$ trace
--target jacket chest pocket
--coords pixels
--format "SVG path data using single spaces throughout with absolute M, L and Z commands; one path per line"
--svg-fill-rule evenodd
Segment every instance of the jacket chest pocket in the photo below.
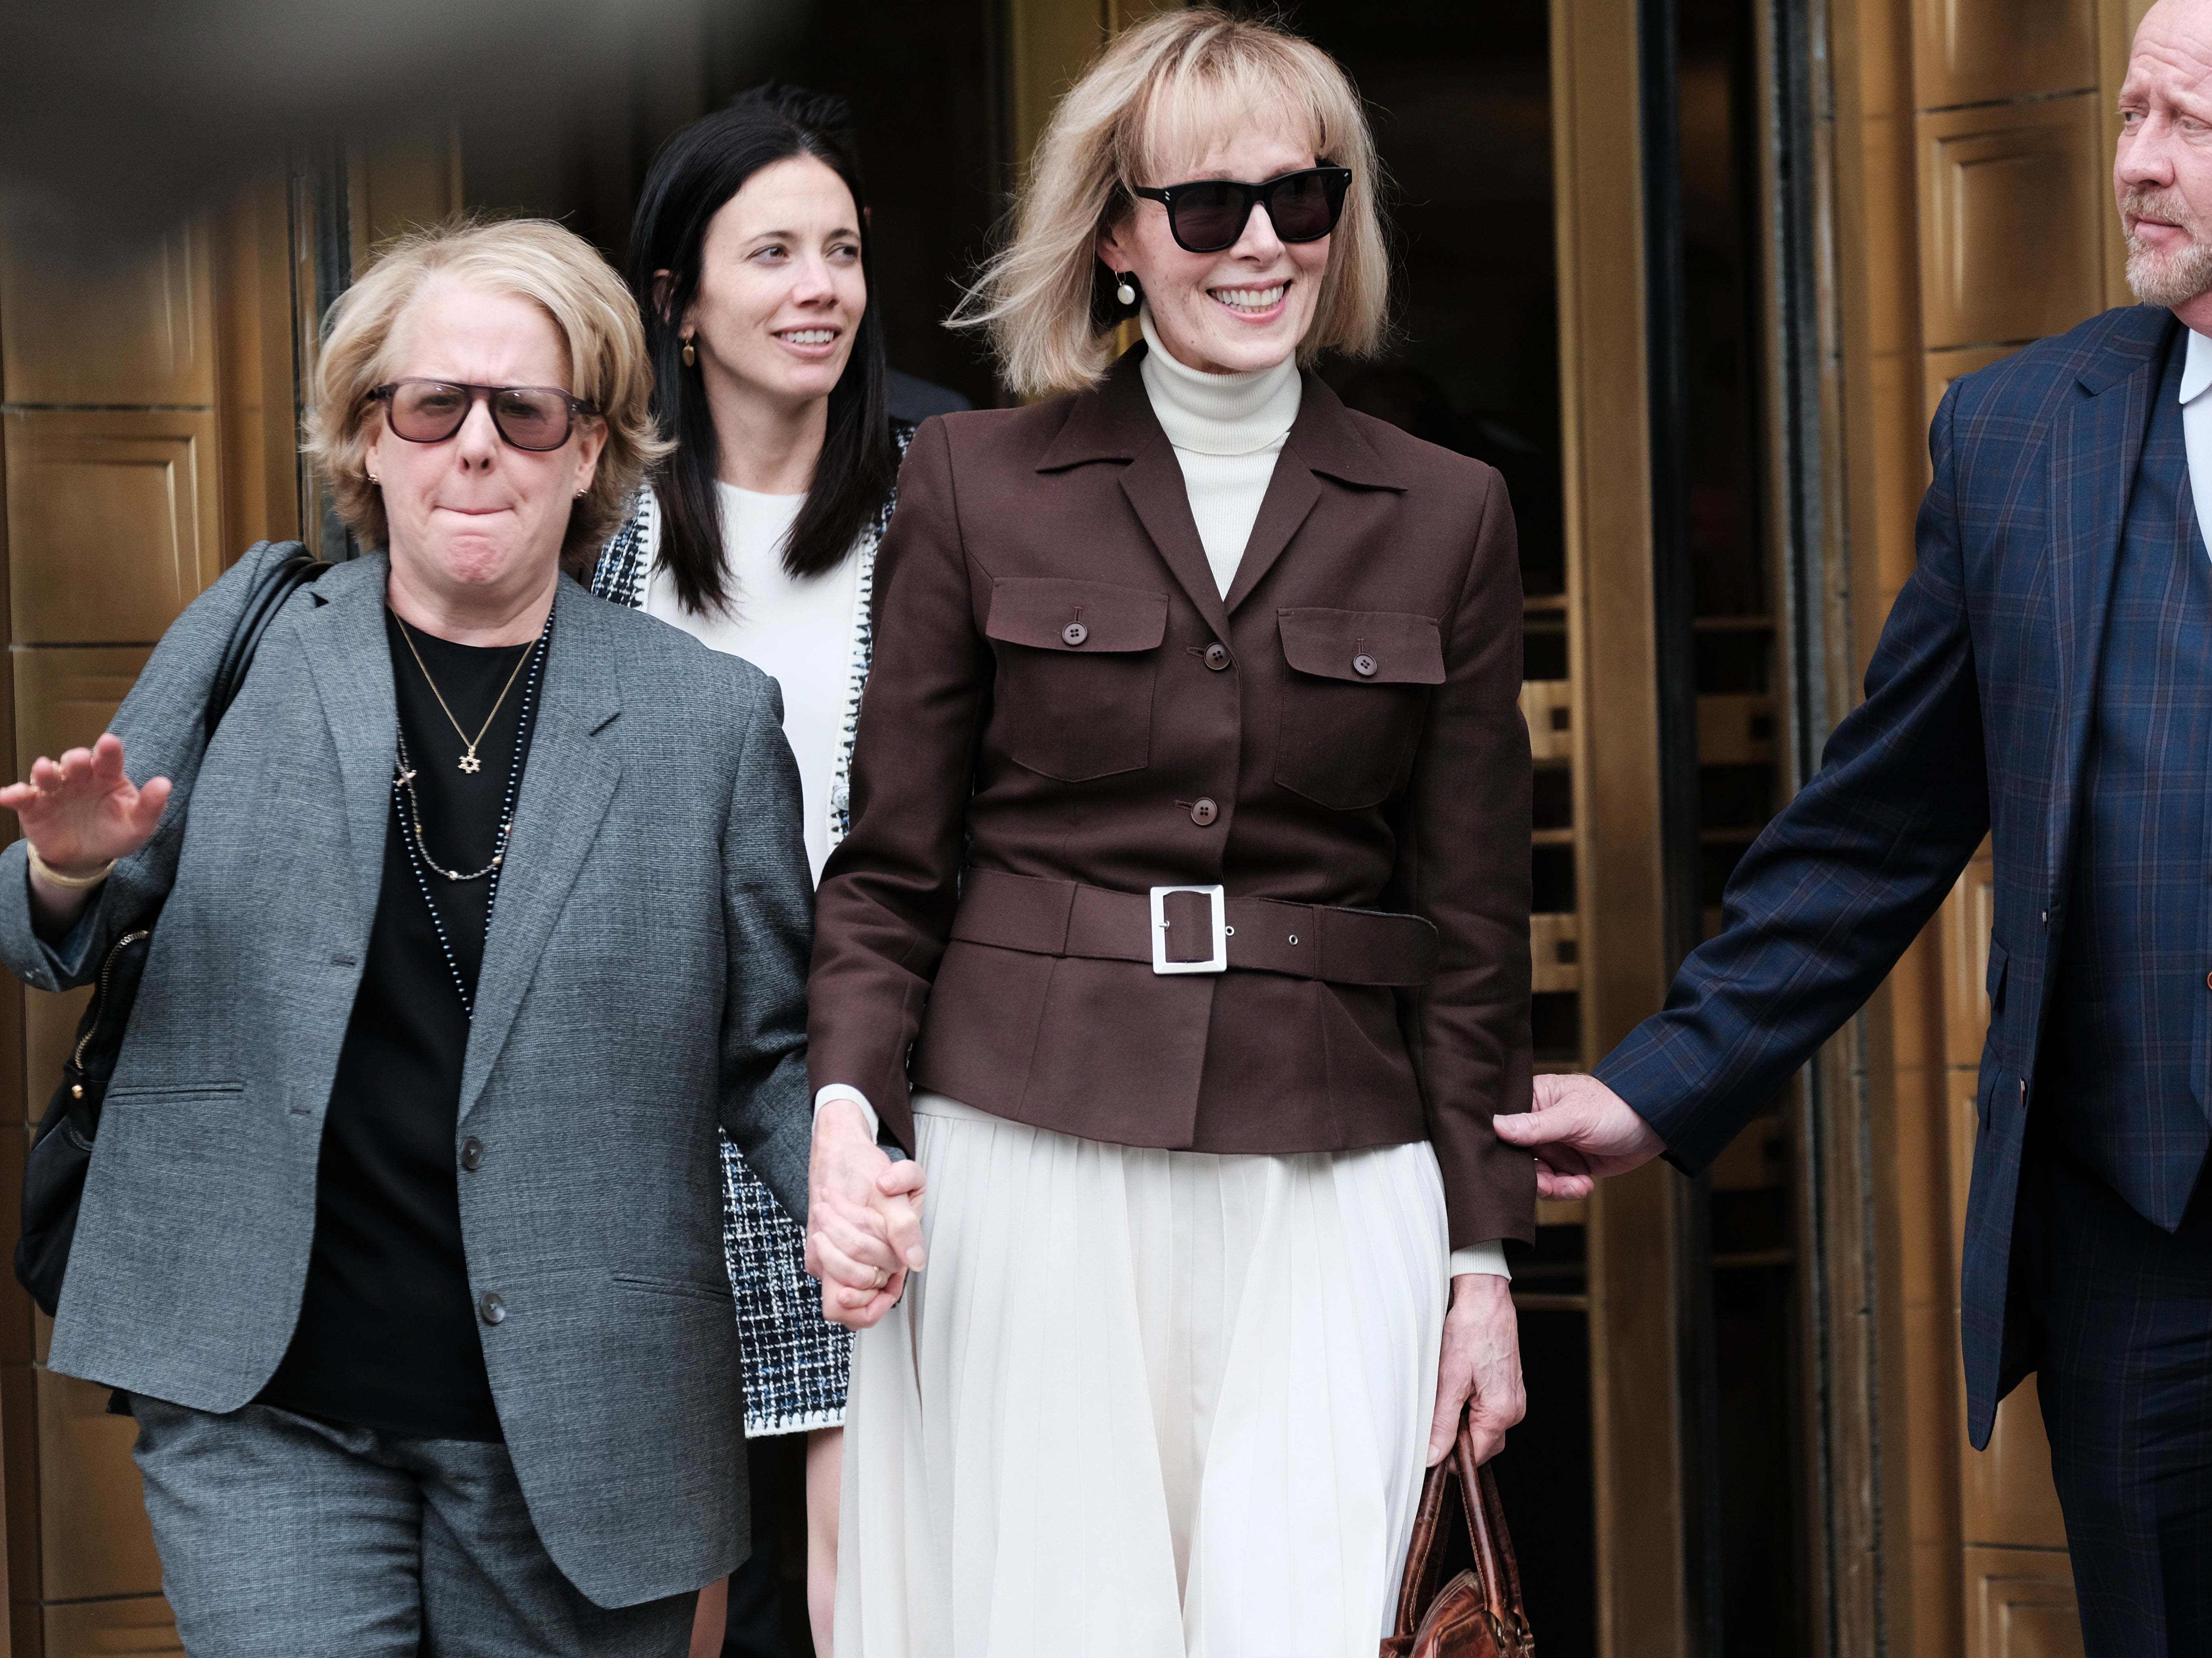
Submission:
M 994 642 L 999 666 L 993 723 L 1012 759 L 1026 768 L 1058 780 L 1081 781 L 1143 768 L 1148 763 L 1154 690 L 1169 605 L 1164 594 L 1108 584 L 1051 578 L 1009 578 L 994 580 L 985 632 Z
M 1446 679 L 1437 623 L 1419 614 L 1300 609 L 1279 610 L 1279 628 L 1289 672 L 1280 706 L 1274 775 L 1277 783 L 1325 806 L 1343 811 L 1370 807 L 1387 799 L 1405 780 L 1416 749 L 1431 688 Z

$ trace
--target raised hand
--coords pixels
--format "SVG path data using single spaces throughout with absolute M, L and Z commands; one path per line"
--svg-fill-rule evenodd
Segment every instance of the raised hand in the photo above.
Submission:
M 16 812 L 27 837 L 49 866 L 66 875 L 76 875 L 136 853 L 153 836 L 172 789 L 167 778 L 152 778 L 142 788 L 125 775 L 124 744 L 112 732 L 100 737 L 92 749 L 70 749 L 58 762 L 42 756 L 32 764 L 29 781 L 0 787 L 0 807 Z
M 823 1313 L 829 1321 L 857 1329 L 872 1327 L 898 1301 L 908 1272 L 926 1264 L 920 1217 L 927 1185 L 922 1169 L 913 1161 L 892 1162 L 870 1137 L 860 1109 L 848 1100 L 832 1099 L 824 1104 L 817 1119 L 811 1151 L 805 1260 L 808 1271 L 823 1282 Z
M 1534 1151 L 1538 1161 L 1537 1190 L 1543 1198 L 1568 1200 L 1587 1198 L 1598 1179 L 1632 1170 L 1659 1155 L 1666 1147 L 1657 1133 L 1619 1096 L 1593 1077 L 1579 1074 L 1539 1074 L 1534 1079 L 1533 1109 L 1528 1114 L 1502 1114 L 1493 1120 L 1499 1139 Z

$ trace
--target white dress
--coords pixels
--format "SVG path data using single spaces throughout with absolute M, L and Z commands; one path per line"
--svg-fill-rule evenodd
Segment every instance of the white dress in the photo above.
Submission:
M 929 1176 L 923 1220 L 929 1263 L 882 1322 L 855 1341 L 847 1419 L 836 1625 L 836 1658 L 1370 1658 L 1388 1632 L 1421 1485 L 1452 1259 L 1439 1167 L 1426 1142 L 1336 1154 L 1221 1155 L 1119 1146 L 1014 1123 L 924 1092 L 914 1097 L 917 1157 Z M 1154 343 L 1146 383 L 1182 462 L 1208 559 L 1226 590 L 1298 402 L 1296 367 L 1249 376 L 1195 376 Z

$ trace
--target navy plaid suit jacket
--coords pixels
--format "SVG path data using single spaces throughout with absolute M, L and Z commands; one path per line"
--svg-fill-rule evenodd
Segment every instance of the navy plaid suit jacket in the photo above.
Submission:
M 2107 609 L 2127 507 L 2166 352 L 2179 324 L 2165 307 L 2115 309 L 1952 385 L 1930 428 L 1934 478 L 1917 519 L 1917 570 L 1899 594 L 1869 668 L 1865 701 L 1832 734 L 1819 772 L 1749 849 L 1725 895 L 1725 930 L 1693 954 L 1673 984 L 1665 1010 L 1643 1023 L 1599 1066 L 1597 1074 L 1654 1126 L 1678 1165 L 1702 1169 L 1865 1000 L 1939 906 L 1986 833 L 1994 838 L 1995 910 L 1987 978 L 1993 1015 L 1982 1060 L 1961 1295 L 1970 1437 L 1985 1446 L 1998 1401 L 2034 1361 L 2006 1343 L 2007 1277 L 2025 1131 L 2051 984 L 2063 934 L 2066 896 Z

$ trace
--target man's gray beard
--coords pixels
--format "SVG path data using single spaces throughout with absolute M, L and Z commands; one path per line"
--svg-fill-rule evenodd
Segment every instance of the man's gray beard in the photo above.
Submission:
M 2194 238 L 2180 252 L 2162 255 L 2145 246 L 2131 234 L 2128 238 L 2127 279 L 2134 294 L 2144 304 L 2176 307 L 2212 289 L 2212 246 Z

